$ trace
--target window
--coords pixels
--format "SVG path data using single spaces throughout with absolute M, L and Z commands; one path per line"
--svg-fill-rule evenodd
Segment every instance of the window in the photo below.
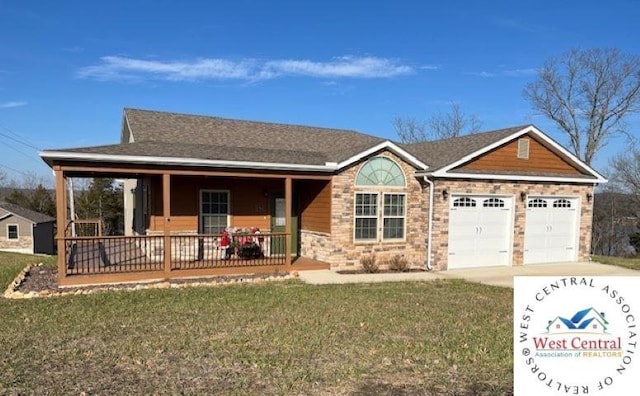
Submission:
M 541 199 L 533 199 L 528 202 L 528 207 L 531 208 L 545 208 L 547 207 L 547 203 L 545 200 Z
M 491 198 L 489 199 L 485 199 L 483 203 L 483 207 L 503 207 L 506 205 L 505 204 L 504 200 L 496 198 Z
M 375 241 L 379 240 L 378 226 L 382 223 L 382 240 L 390 240 L 403 239 L 405 231 L 405 202 L 406 198 L 404 194 L 378 193 L 357 193 L 355 199 L 355 226 L 354 237 L 356 241 Z
M 453 205 L 455 207 L 476 207 L 476 203 L 474 199 L 467 197 L 461 197 L 463 198 L 458 198 L 454 200 Z
M 553 203 L 553 207 L 556 208 L 571 208 L 572 206 L 572 202 L 566 199 L 558 199 L 560 200 L 555 200 Z
M 401 193 L 365 192 L 358 192 L 355 196 L 355 209 L 354 240 L 359 241 L 379 241 L 405 239 L 405 219 L 406 195 Z M 406 182 L 404 174 L 400 166 L 390 158 L 379 156 L 370 159 L 362 165 L 356 177 L 355 185 L 371 187 L 406 187 Z
M 405 186 L 405 178 L 400 166 L 390 159 L 385 157 L 374 157 L 365 163 L 361 168 L 356 178 L 356 186 L 394 186 L 401 187 Z
M 522 138 L 518 140 L 518 145 L 517 158 L 520 159 L 529 159 L 529 153 L 530 143 L 529 139 L 523 138 Z
M 201 232 L 207 234 L 213 234 L 220 233 L 228 227 L 229 223 L 229 194 L 227 191 L 205 190 L 201 190 L 201 205 L 200 209 L 201 219 Z
M 383 227 L 383 239 L 403 239 L 404 237 L 405 196 L 402 194 L 384 194 Z
M 376 240 L 377 238 L 378 202 L 377 204 L 378 194 L 370 193 L 356 193 L 355 208 L 355 240 Z
M 19 238 L 18 225 L 16 224 L 9 224 L 11 225 L 7 225 L 7 239 L 10 240 L 18 240 Z

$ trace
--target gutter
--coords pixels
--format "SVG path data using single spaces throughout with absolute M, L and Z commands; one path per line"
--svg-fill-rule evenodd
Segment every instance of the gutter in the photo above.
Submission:
M 329 162 L 324 165 L 313 165 L 282 163 L 275 163 L 244 161 L 212 160 L 196 159 L 192 158 L 170 157 L 124 155 L 98 154 L 57 151 L 43 151 L 38 154 L 51 166 L 50 160 L 87 160 L 101 162 L 152 164 L 176 165 L 185 166 L 226 168 L 231 167 L 242 169 L 273 170 L 296 171 L 313 171 L 333 173 L 338 169 L 338 164 Z
M 430 180 L 429 180 L 426 175 L 422 177 L 424 181 L 429 184 L 429 206 L 428 221 L 429 225 L 427 241 L 427 258 L 425 263 L 427 271 L 433 271 L 432 262 L 432 240 L 433 220 L 433 216 L 434 210 L 433 206 L 434 198 L 434 183 Z

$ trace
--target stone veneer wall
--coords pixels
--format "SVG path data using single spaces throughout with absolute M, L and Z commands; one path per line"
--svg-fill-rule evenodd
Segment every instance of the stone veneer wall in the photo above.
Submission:
M 27 253 L 33 253 L 33 238 L 30 236 L 24 236 L 20 235 L 18 240 L 10 240 L 5 237 L 4 236 L 0 237 L 0 250 L 12 251 L 16 252 Z
M 329 247 L 326 252 L 318 253 L 318 256 L 326 254 L 331 267 L 336 269 L 357 268 L 361 257 L 371 254 L 375 254 L 379 264 L 384 265 L 392 257 L 396 255 L 402 255 L 408 260 L 410 265 L 424 267 L 426 259 L 426 240 L 428 228 L 428 184 L 423 186 L 415 176 L 415 169 L 392 153 L 386 152 L 379 155 L 385 156 L 395 161 L 403 170 L 406 181 L 406 187 L 355 187 L 355 179 L 357 174 L 364 162 L 358 163 L 332 178 L 332 200 L 331 235 L 329 239 Z M 406 194 L 406 221 L 405 241 L 399 242 L 354 242 L 354 201 L 356 192 L 390 192 Z M 314 244 L 326 246 L 327 240 Z M 319 237 L 314 235 L 316 242 Z M 303 249 L 305 243 L 303 238 Z
M 432 263 L 435 269 L 443 270 L 447 268 L 448 247 L 449 201 L 453 194 L 484 194 L 509 195 L 514 197 L 514 240 L 512 263 L 517 266 L 523 264 L 526 203 L 520 197 L 521 191 L 530 196 L 545 195 L 552 195 L 578 198 L 581 205 L 579 216 L 580 222 L 578 256 L 578 260 L 587 260 L 589 256 L 591 247 L 591 232 L 593 213 L 593 202 L 588 202 L 586 195 L 594 192 L 594 187 L 590 185 L 543 183 L 506 182 L 502 181 L 450 180 L 436 180 L 435 185 L 434 208 L 434 223 L 432 239 Z M 442 192 L 445 188 L 449 194 L 448 199 L 442 199 Z
M 329 263 L 332 261 L 332 248 L 333 248 L 330 234 L 302 229 L 300 232 L 300 256 Z

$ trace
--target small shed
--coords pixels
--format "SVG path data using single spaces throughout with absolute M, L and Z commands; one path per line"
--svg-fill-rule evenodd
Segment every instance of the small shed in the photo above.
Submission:
M 11 203 L 0 201 L 0 251 L 7 251 L 34 254 L 47 254 L 51 255 L 55 254 L 54 231 L 55 219 L 45 214 L 33 211 Z

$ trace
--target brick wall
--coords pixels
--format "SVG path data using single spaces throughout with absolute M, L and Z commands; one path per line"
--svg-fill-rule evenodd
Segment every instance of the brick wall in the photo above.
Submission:
M 524 252 L 524 239 L 526 210 L 525 203 L 519 196 L 523 192 L 528 195 L 553 195 L 579 198 L 581 206 L 579 216 L 580 227 L 579 236 L 578 259 L 583 260 L 588 259 L 590 252 L 592 219 L 593 213 L 593 202 L 588 202 L 586 197 L 587 193 L 593 194 L 594 187 L 590 185 L 584 185 L 549 183 L 518 183 L 501 181 L 447 180 L 439 180 L 435 182 L 434 217 L 434 223 L 432 239 L 432 262 L 435 268 L 441 270 L 445 269 L 448 255 L 448 246 L 449 200 L 453 194 L 487 194 L 510 195 L 514 196 L 514 228 L 513 265 L 522 265 Z M 443 199 L 442 194 L 443 188 L 449 192 L 449 199 Z
M 424 266 L 426 258 L 426 239 L 428 227 L 428 185 L 423 186 L 414 175 L 416 169 L 406 163 L 392 153 L 385 152 L 381 154 L 395 161 L 403 170 L 406 182 L 406 187 L 355 187 L 355 179 L 357 174 L 364 162 L 352 166 L 333 178 L 332 201 L 332 233 L 330 237 L 330 246 L 327 254 L 329 258 L 327 262 L 331 263 L 332 268 L 341 269 L 358 267 L 360 258 L 369 254 L 375 254 L 379 263 L 383 265 L 392 257 L 396 255 L 403 255 L 412 266 Z M 354 229 L 354 201 L 356 192 L 390 192 L 406 194 L 405 241 L 392 243 L 386 242 L 355 242 L 353 233 Z

